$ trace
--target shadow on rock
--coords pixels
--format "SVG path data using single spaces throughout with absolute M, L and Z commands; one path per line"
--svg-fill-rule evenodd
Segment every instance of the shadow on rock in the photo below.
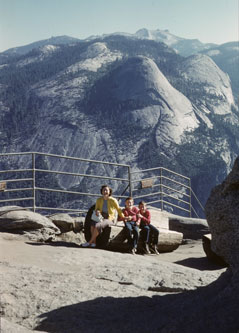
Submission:
M 57 241 L 53 241 L 55 242 L 26 242 L 26 244 L 36 246 L 53 246 L 74 248 L 78 248 L 82 247 L 78 244 L 71 242 Z
M 196 257 L 193 257 L 178 261 L 175 262 L 175 263 L 180 265 L 196 269 L 202 271 L 206 270 L 209 271 L 217 270 L 221 269 L 227 266 L 220 265 L 209 261 L 207 257 L 198 258 Z
M 221 275 L 219 279 L 206 287 L 203 287 L 196 290 L 178 294 L 166 294 L 165 296 L 139 297 L 132 298 L 128 297 L 122 298 L 102 297 L 87 301 L 63 307 L 41 315 L 39 318 L 41 322 L 35 329 L 50 332 L 64 333 L 95 332 L 161 332 L 165 333 L 170 332 L 218 332 L 216 333 L 236 332 L 239 327 L 239 322 L 238 311 L 239 305 L 238 290 L 239 288 L 237 283 L 231 283 L 232 276 L 229 269 Z

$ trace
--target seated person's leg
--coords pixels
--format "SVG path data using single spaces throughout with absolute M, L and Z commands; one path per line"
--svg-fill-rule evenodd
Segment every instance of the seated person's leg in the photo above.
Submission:
M 114 223 L 109 220 L 105 219 L 101 222 L 96 223 L 94 228 L 93 231 L 92 236 L 89 242 L 91 244 L 96 244 L 96 239 L 99 234 L 107 227 L 113 225 L 113 224 Z
M 148 244 L 149 240 L 150 229 L 148 225 L 144 226 L 144 240 L 143 238 L 144 242 Z
M 150 254 L 149 246 L 148 245 L 149 241 L 150 229 L 148 225 L 144 225 L 143 228 L 143 250 L 145 254 Z
M 134 239 L 133 226 L 134 222 L 131 222 L 129 221 L 125 223 L 126 232 L 126 236 L 128 241 L 129 250 L 134 254 L 135 252 L 133 253 L 135 240 Z
M 91 244 L 96 244 L 96 239 L 99 234 L 99 232 L 97 228 L 95 227 L 94 226 L 93 232 L 91 238 L 89 242 Z
M 152 237 L 152 243 L 150 247 L 150 249 L 151 249 L 153 253 L 158 254 L 159 254 L 158 249 L 158 243 L 159 235 L 159 231 L 155 226 L 151 225 L 150 226 L 150 233 Z
M 139 227 L 135 225 L 133 227 L 133 247 L 136 248 L 137 248 L 138 241 L 139 237 Z
M 96 239 L 98 235 L 98 230 L 97 232 L 96 225 L 97 223 L 95 221 L 91 220 L 90 230 L 91 234 L 90 237 L 91 237 L 89 241 L 82 244 L 82 247 L 95 247 Z
M 131 222 L 126 222 L 125 224 L 127 239 L 130 243 L 132 239 L 132 232 L 133 230 Z
M 152 235 L 152 244 L 157 245 L 158 243 L 159 234 L 159 230 L 154 226 L 150 224 L 149 227 L 150 227 L 150 231 Z
M 96 222 L 92 220 L 91 223 L 90 229 L 91 233 L 91 237 L 92 236 L 95 228 Z

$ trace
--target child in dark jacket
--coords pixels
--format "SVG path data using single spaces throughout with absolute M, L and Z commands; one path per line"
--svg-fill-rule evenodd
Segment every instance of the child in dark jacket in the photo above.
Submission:
M 123 221 L 124 221 L 126 229 L 128 242 L 130 246 L 130 253 L 135 254 L 137 250 L 137 246 L 139 237 L 139 231 L 140 219 L 138 216 L 139 210 L 137 207 L 133 206 L 134 202 L 132 197 L 128 197 L 125 201 L 125 207 L 122 211 L 124 215 Z
M 141 220 L 140 225 L 141 230 L 142 228 L 142 235 L 144 243 L 144 251 L 146 254 L 150 254 L 151 252 L 155 254 L 159 254 L 157 247 L 158 243 L 159 234 L 159 230 L 154 226 L 151 223 L 151 215 L 149 210 L 147 209 L 146 204 L 143 200 L 139 204 L 139 211 L 138 216 Z

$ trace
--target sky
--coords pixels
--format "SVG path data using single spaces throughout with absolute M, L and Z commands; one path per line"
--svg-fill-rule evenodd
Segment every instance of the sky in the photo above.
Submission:
M 212 43 L 221 44 L 231 41 L 237 41 L 239 37 L 239 0 L 0 0 L 0 52 L 10 48 L 25 45 L 54 36 L 66 35 L 80 39 L 84 39 L 92 35 L 99 35 L 117 32 L 134 33 L 141 28 L 167 30 L 179 37 L 191 39 L 198 39 L 204 43 Z

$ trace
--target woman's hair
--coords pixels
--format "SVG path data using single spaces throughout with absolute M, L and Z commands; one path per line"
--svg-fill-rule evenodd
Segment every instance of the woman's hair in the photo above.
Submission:
M 103 193 L 103 189 L 106 187 L 108 187 L 110 192 L 109 196 L 111 196 L 113 192 L 112 189 L 113 188 L 111 188 L 107 185 L 102 185 L 100 192 L 102 195 Z

